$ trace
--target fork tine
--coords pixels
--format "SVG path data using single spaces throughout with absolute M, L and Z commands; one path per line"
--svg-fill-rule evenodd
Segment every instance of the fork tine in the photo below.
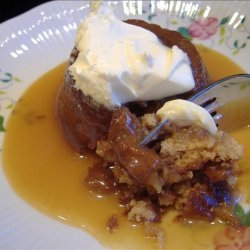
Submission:
M 208 101 L 208 103 L 212 101 L 215 97 L 215 92 L 210 90 L 209 88 L 206 92 L 202 91 L 198 93 L 190 98 L 188 100 L 200 106 L 202 106 L 206 104 Z
M 223 116 L 222 114 L 216 113 L 213 117 L 213 118 L 215 121 L 215 122 L 220 120 Z
M 210 113 L 213 113 L 214 112 L 217 107 L 218 109 L 219 103 L 216 98 L 216 97 L 213 98 L 203 103 L 201 106 L 205 109 Z
M 216 97 L 212 97 L 214 98 L 211 98 L 205 101 L 203 100 L 204 101 L 200 103 L 199 106 L 203 107 L 204 108 L 205 108 L 209 105 L 215 101 L 216 101 Z
M 205 109 L 210 113 L 214 112 L 217 107 L 218 109 L 218 107 L 217 103 L 214 103 L 210 104 L 207 106 L 203 108 Z
M 216 108 L 221 107 L 227 103 L 241 98 L 245 98 L 250 96 L 250 87 L 243 91 L 241 91 L 242 89 L 240 86 L 244 83 L 248 85 L 250 84 L 250 74 L 238 74 L 240 75 L 235 75 L 224 78 L 209 86 L 193 96 L 187 100 L 190 101 L 205 108 L 211 115 L 218 126 L 218 122 L 224 115 L 217 113 Z M 152 140 L 152 136 L 157 136 L 157 134 L 164 125 L 164 122 L 162 122 L 154 128 L 144 139 L 141 143 L 141 145 L 145 145 Z M 236 91 L 237 95 L 234 95 Z
M 159 133 L 163 127 L 169 123 L 169 120 L 167 119 L 165 119 L 162 121 L 151 131 L 150 132 L 145 138 L 141 141 L 140 146 L 148 144 L 150 142 L 156 138 L 159 134 Z
M 208 96 L 205 98 L 206 97 L 200 98 L 198 97 L 193 100 L 193 98 L 190 98 L 189 101 L 191 101 L 200 106 L 202 106 L 202 105 L 212 99 L 210 98 L 212 97 Z

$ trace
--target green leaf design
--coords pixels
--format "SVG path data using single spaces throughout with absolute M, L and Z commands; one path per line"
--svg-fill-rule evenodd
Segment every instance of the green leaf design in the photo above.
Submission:
M 15 77 L 13 77 L 11 73 L 6 72 L 4 73 L 5 77 L 0 79 L 0 82 L 5 83 L 11 82 L 13 80 L 16 82 L 21 82 L 21 80 L 19 78 Z
M 178 24 L 178 21 L 177 20 L 173 20 L 172 22 L 171 20 L 171 24 L 176 25 Z
M 13 80 L 17 82 L 21 82 L 21 80 L 19 78 L 15 77 L 13 77 Z
M 246 19 L 245 15 L 241 21 L 241 24 L 244 24 Z
M 198 15 L 199 17 L 203 16 L 203 15 L 205 11 L 205 9 L 201 9 L 200 11 L 199 9 Z
M 10 104 L 5 107 L 6 109 L 10 109 L 15 105 L 13 103 Z
M 0 81 L 6 83 L 11 81 L 12 79 L 12 74 L 8 73 L 5 73 L 5 77 L 7 78 L 1 79 L 0 80 Z
M 6 94 L 6 92 L 5 91 L 1 91 L 0 89 L 0 94 Z
M 235 49 L 237 50 L 234 50 L 232 54 L 234 55 L 238 54 L 240 50 L 239 49 Z
M 148 16 L 148 20 L 150 21 L 156 16 L 158 15 L 156 14 L 152 14 Z
M 249 210 L 246 214 L 245 212 L 241 205 L 240 204 L 236 204 L 234 208 L 234 213 L 239 219 L 241 225 L 244 226 L 250 226 L 250 212 Z
M 248 87 L 248 83 L 244 82 L 246 83 L 241 84 L 240 86 L 240 90 L 244 90 Z
M 244 216 L 245 214 L 244 210 L 243 209 L 240 204 L 236 204 L 234 208 L 234 214 L 238 217 L 240 218 Z
M 220 35 L 221 37 L 225 35 L 225 26 L 221 26 L 220 29 Z
M 239 46 L 239 42 L 240 41 L 236 40 L 233 45 L 234 45 L 234 47 L 238 49 L 242 49 L 242 48 L 246 47 L 246 43 L 244 43 L 240 45 Z
M 0 132 L 5 132 L 5 129 L 3 125 L 4 121 L 4 117 L 2 116 L 0 116 Z
M 11 81 L 11 79 L 0 79 L 0 81 L 6 83 Z
M 226 24 L 229 20 L 230 17 L 228 16 L 226 17 L 225 17 L 221 20 L 220 24 L 221 26 Z
M 221 39 L 220 37 L 219 43 L 220 45 L 224 42 L 225 38 L 223 36 Z
M 180 27 L 178 28 L 178 32 L 180 32 L 182 36 L 184 36 L 187 40 L 191 41 L 193 39 L 191 35 L 189 33 L 188 29 L 185 27 Z
M 235 42 L 233 44 L 235 48 L 238 48 L 238 40 L 235 40 Z
M 243 43 L 240 47 L 241 49 L 245 47 L 246 47 L 246 43 Z

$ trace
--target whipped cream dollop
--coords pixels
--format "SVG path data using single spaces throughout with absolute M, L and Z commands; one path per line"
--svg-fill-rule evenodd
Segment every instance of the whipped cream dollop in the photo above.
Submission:
M 177 100 L 169 101 L 164 104 L 163 107 L 158 110 L 156 114 L 161 120 L 167 119 L 176 123 L 177 125 L 182 126 L 196 125 L 200 127 L 204 128 L 212 134 L 215 134 L 217 131 L 217 127 L 212 117 L 208 111 L 198 105 L 195 104 L 189 101 L 178 99 Z
M 76 48 L 80 51 L 76 60 L 69 68 L 69 72 L 75 81 L 75 87 L 83 92 L 85 95 L 90 96 L 98 103 L 103 105 L 109 109 L 131 101 L 137 101 L 156 100 L 165 97 L 183 93 L 193 89 L 195 85 L 189 59 L 186 54 L 176 46 L 169 48 L 163 45 L 159 40 L 156 35 L 149 31 L 138 26 L 127 24 L 116 18 L 111 7 L 101 6 L 98 10 L 90 13 L 80 25 L 77 32 L 76 43 Z

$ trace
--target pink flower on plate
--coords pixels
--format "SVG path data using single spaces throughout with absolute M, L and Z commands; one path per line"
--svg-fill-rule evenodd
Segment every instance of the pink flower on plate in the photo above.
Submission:
M 205 40 L 216 33 L 218 29 L 219 25 L 218 19 L 213 17 L 210 17 L 206 18 L 202 18 L 192 23 L 188 28 L 189 34 L 193 37 L 198 38 L 202 40 Z
M 250 248 L 250 228 L 248 227 L 242 227 L 238 229 L 234 229 L 229 227 L 225 229 L 225 231 L 220 232 L 214 237 L 215 250 L 249 250 Z

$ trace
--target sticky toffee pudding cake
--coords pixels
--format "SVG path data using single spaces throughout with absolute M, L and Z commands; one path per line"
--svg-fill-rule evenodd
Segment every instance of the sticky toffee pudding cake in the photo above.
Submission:
M 84 183 L 90 190 L 104 194 L 108 192 L 116 193 L 120 204 L 125 207 L 127 219 L 137 222 L 159 222 L 169 209 L 177 209 L 179 220 L 194 219 L 213 221 L 217 219 L 236 226 L 238 222 L 233 213 L 233 209 L 237 195 L 235 180 L 238 174 L 236 164 L 242 155 L 242 147 L 225 132 L 218 131 L 211 116 L 203 109 L 175 99 L 184 99 L 209 84 L 207 71 L 194 45 L 176 32 L 139 20 L 129 20 L 122 22 L 102 11 L 90 14 L 78 29 L 76 45 L 71 53 L 63 85 L 60 89 L 57 101 L 57 114 L 66 138 L 79 154 L 83 154 L 90 150 L 100 157 L 100 161 L 90 168 Z M 157 139 L 146 146 L 140 146 L 141 139 L 163 119 L 162 114 L 170 119 L 171 123 L 165 127 Z M 119 222 L 112 217 L 107 226 L 112 232 L 112 225 L 118 226 Z M 165 111 L 166 106 L 172 99 L 174 104 Z M 99 27 L 94 36 L 93 27 Z
M 88 149 L 92 150 L 96 148 L 97 142 L 98 140 L 106 139 L 111 119 L 115 106 L 112 108 L 108 108 L 96 101 L 93 97 L 86 95 L 80 90 L 75 87 L 75 81 L 69 70 L 67 68 L 64 83 L 58 96 L 57 109 L 58 116 L 64 130 L 67 139 L 78 152 L 82 153 Z M 191 64 L 192 74 L 195 84 L 191 90 L 177 96 L 185 98 L 208 85 L 209 81 L 207 72 L 205 66 L 194 45 L 186 39 L 178 32 L 166 29 L 164 29 L 157 25 L 147 23 L 141 20 L 127 20 L 126 23 L 147 29 L 155 34 L 164 46 L 169 47 L 177 46 L 187 54 Z M 173 96 L 169 96 L 154 100 L 143 101 L 143 100 L 124 103 L 123 106 L 127 106 L 131 111 L 139 116 L 141 116 L 147 112 L 154 112 L 163 105 L 166 100 L 173 99 L 178 95 Z M 68 68 L 75 62 L 79 54 L 79 50 L 75 47 L 72 51 L 69 59 Z
M 94 150 L 96 147 L 97 141 L 101 139 L 106 139 L 108 130 L 112 115 L 112 110 L 108 109 L 102 105 L 98 104 L 92 97 L 84 95 L 81 91 L 76 89 L 74 86 L 75 82 L 67 69 L 66 71 L 65 80 L 63 85 L 60 90 L 58 97 L 57 104 L 57 114 L 64 131 L 66 137 L 69 143 L 80 153 L 84 153 L 87 149 Z M 71 54 L 69 64 L 70 65 L 74 62 L 78 54 L 77 48 L 74 48 Z

